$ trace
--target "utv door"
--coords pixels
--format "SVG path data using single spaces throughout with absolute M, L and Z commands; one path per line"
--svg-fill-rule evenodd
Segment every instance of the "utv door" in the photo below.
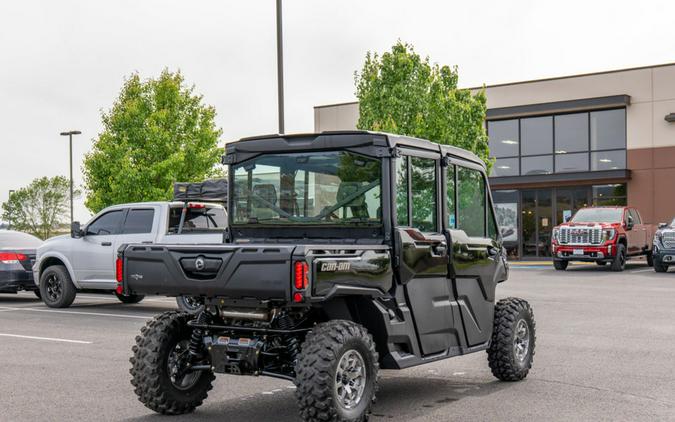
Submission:
M 393 193 L 395 205 L 395 232 L 399 280 L 403 287 L 408 304 L 411 308 L 422 354 L 426 356 L 444 352 L 458 345 L 459 338 L 458 323 L 459 313 L 453 300 L 453 294 L 448 281 L 448 253 L 446 236 L 442 233 L 439 194 L 441 188 L 439 155 L 417 153 L 413 155 L 405 155 L 394 160 L 394 174 Z
M 490 196 L 483 167 L 459 161 L 447 160 L 444 172 L 446 198 L 444 225 L 449 247 L 449 274 L 455 299 L 459 307 L 468 347 L 481 345 L 489 340 L 492 332 L 496 284 L 506 278 L 506 269 Z

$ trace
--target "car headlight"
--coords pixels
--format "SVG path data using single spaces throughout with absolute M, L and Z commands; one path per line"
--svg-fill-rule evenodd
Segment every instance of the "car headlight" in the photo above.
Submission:
M 554 228 L 552 232 L 552 236 L 553 240 L 557 242 L 558 240 L 559 233 L 559 229 L 558 228 Z
M 605 229 L 603 232 L 603 236 L 605 241 L 613 240 L 616 235 L 616 230 L 612 228 L 608 229 Z

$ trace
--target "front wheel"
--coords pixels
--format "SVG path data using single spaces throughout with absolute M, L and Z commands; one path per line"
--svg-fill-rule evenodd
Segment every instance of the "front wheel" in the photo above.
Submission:
M 668 271 L 668 265 L 663 264 L 661 261 L 661 260 L 656 259 L 653 266 L 654 270 L 659 273 L 664 273 Z
M 646 256 L 647 264 L 649 267 L 653 267 L 654 265 L 654 258 L 651 252 L 648 252 Z
M 626 250 L 624 244 L 618 243 L 616 251 L 616 255 L 611 263 L 610 270 L 620 272 L 625 269 L 626 259 Z
M 180 310 L 184 311 L 190 314 L 197 314 L 204 309 L 204 301 L 202 297 L 196 296 L 180 296 L 175 299 Z
M 190 317 L 184 313 L 169 311 L 157 316 L 146 324 L 141 330 L 141 334 L 136 337 L 136 345 L 132 347 L 133 355 L 130 360 L 132 366 L 130 372 L 132 376 L 131 382 L 139 399 L 146 407 L 161 414 L 174 415 L 189 413 L 202 404 L 212 386 L 212 382 L 215 377 L 212 371 L 189 371 L 188 366 L 190 357 L 189 344 L 192 331 L 187 324 Z
M 554 267 L 556 270 L 563 271 L 567 269 L 569 262 L 565 260 L 554 260 Z
M 127 304 L 133 304 L 141 302 L 144 298 L 146 296 L 142 295 L 125 295 L 115 292 L 115 296 L 120 300 L 120 302 Z
M 301 418 L 305 421 L 339 421 L 362 422 L 368 419 L 377 389 L 378 357 L 372 337 L 363 326 L 349 321 L 335 320 L 317 325 L 306 337 L 296 364 L 296 397 L 299 405 Z
M 59 265 L 54 265 L 45 269 L 41 274 L 39 287 L 41 296 L 43 301 L 48 307 L 55 308 L 67 308 L 72 304 L 76 296 L 76 289 L 65 266 Z
M 494 325 L 490 346 L 487 350 L 489 365 L 494 376 L 503 381 L 517 381 L 525 378 L 532 366 L 535 349 L 536 333 L 533 312 L 527 301 L 516 298 L 507 298 L 499 301 L 495 306 Z

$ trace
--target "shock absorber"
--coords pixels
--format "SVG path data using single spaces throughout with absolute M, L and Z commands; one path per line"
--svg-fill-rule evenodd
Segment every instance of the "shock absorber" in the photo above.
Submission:
M 201 357 L 203 342 L 202 344 L 203 329 L 199 327 L 195 327 L 192 331 L 189 344 L 189 352 L 192 358 L 197 358 Z M 199 314 L 196 320 L 197 324 L 205 324 L 209 323 L 210 319 L 210 314 L 206 310 L 202 310 Z
M 286 347 L 287 351 L 293 362 L 295 362 L 300 351 L 300 344 L 297 337 L 293 335 L 289 335 L 284 338 L 284 343 Z M 290 316 L 286 312 L 278 318 L 278 325 L 280 329 L 284 330 L 288 330 L 294 327 L 294 322 Z

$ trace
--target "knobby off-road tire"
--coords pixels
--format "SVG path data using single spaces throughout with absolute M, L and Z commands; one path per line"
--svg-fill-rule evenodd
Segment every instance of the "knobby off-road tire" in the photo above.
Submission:
M 190 318 L 187 314 L 174 311 L 169 311 L 157 316 L 146 324 L 141 330 L 141 334 L 136 337 L 136 345 L 132 347 L 133 355 L 130 359 L 132 366 L 130 370 L 132 377 L 131 383 L 134 387 L 140 402 L 150 409 L 161 414 L 175 415 L 189 413 L 202 404 L 212 387 L 212 382 L 215 377 L 211 371 L 199 371 L 188 373 L 183 377 L 172 380 L 169 367 L 172 357 L 189 352 L 186 345 L 191 335 L 191 330 L 187 323 Z
M 41 274 L 39 286 L 41 299 L 48 307 L 55 308 L 67 308 L 72 304 L 76 296 L 76 288 L 72 282 L 71 278 L 65 266 L 59 265 L 54 265 L 45 269 Z
M 144 298 L 146 296 L 142 295 L 123 295 L 116 292 L 115 291 L 115 295 L 120 301 L 121 302 L 127 304 L 133 304 L 141 302 Z
M 554 260 L 554 268 L 557 270 L 562 271 L 566 270 L 569 264 L 569 261 L 561 260 Z
M 503 381 L 518 381 L 525 378 L 532 366 L 535 351 L 536 333 L 535 321 L 532 310 L 527 301 L 517 298 L 507 298 L 499 301 L 495 307 L 494 324 L 490 347 L 487 350 L 489 365 L 494 376 Z
M 296 366 L 296 396 L 303 421 L 360 422 L 368 420 L 377 389 L 378 357 L 372 337 L 363 326 L 349 321 L 336 320 L 316 325 L 304 340 Z
M 616 255 L 611 263 L 610 267 L 611 271 L 621 272 L 625 269 L 626 259 L 626 250 L 625 246 L 620 242 L 617 246 Z

